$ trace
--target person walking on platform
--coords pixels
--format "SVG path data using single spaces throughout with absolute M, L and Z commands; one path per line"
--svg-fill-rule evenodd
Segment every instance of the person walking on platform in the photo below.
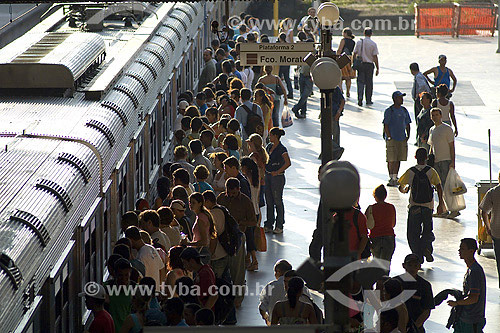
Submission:
M 398 186 L 397 179 L 401 161 L 406 161 L 408 148 L 407 143 L 410 133 L 410 126 L 411 120 L 407 110 L 403 105 L 403 97 L 407 95 L 400 91 L 396 91 L 392 94 L 393 104 L 385 110 L 383 122 L 384 126 L 384 138 L 386 142 L 386 159 L 388 167 L 388 171 L 390 178 L 387 186 Z
M 438 59 L 439 63 L 439 66 L 431 68 L 423 73 L 423 74 L 427 79 L 430 83 L 434 85 L 434 88 L 437 88 L 441 84 L 446 84 L 449 89 L 449 94 L 453 93 L 455 89 L 457 84 L 457 80 L 452 70 L 446 67 L 447 59 L 446 55 L 439 55 Z M 434 80 L 432 80 L 427 76 L 432 73 L 434 74 Z M 451 80 L 453 80 L 453 87 L 450 87 L 451 83 Z
M 420 263 L 423 263 L 423 256 L 429 262 L 435 261 L 432 255 L 433 249 L 432 243 L 435 239 L 433 228 L 432 213 L 434 206 L 433 191 L 433 186 L 437 189 L 439 204 L 437 209 L 438 213 L 442 212 L 445 206 L 443 198 L 443 192 L 440 179 L 438 173 L 431 167 L 426 165 L 427 156 L 427 152 L 425 148 L 418 148 L 415 157 L 417 160 L 417 165 L 409 169 L 403 174 L 399 180 L 399 190 L 402 194 L 410 192 L 408 217 L 407 234 L 408 243 L 411 251 L 419 257 Z
M 500 185 L 497 185 L 489 190 L 483 198 L 479 206 L 481 212 L 481 216 L 485 225 L 487 232 L 492 238 L 496 261 L 499 280 L 499 288 L 500 286 Z M 498 178 L 500 182 L 500 172 Z M 491 218 L 487 217 L 491 213 Z
M 370 27 L 366 27 L 364 31 L 364 38 L 357 42 L 352 57 L 354 60 L 358 56 L 362 56 L 362 62 L 361 66 L 358 70 L 357 80 L 358 102 L 359 107 L 363 105 L 363 94 L 366 98 L 366 104 L 369 105 L 373 104 L 372 98 L 373 92 L 373 80 L 374 68 L 376 67 L 375 75 L 379 75 L 378 49 L 377 45 L 371 38 L 373 32 Z
M 347 27 L 342 30 L 343 37 L 339 44 L 338 51 L 337 49 L 337 54 L 340 55 L 344 53 L 348 56 L 351 61 L 341 69 L 342 75 L 342 80 L 346 82 L 346 97 L 350 98 L 351 79 L 356 78 L 356 72 L 352 69 L 351 65 L 352 59 L 352 55 L 355 47 L 354 36 L 351 29 Z M 340 87 L 342 90 L 342 83 Z
M 431 89 L 424 75 L 420 72 L 419 67 L 417 63 L 410 64 L 410 69 L 411 73 L 414 77 L 412 89 L 412 98 L 414 102 L 414 111 L 415 119 L 416 121 L 419 114 L 422 109 L 422 105 L 420 102 L 420 97 L 421 93 L 426 92 L 430 92 Z

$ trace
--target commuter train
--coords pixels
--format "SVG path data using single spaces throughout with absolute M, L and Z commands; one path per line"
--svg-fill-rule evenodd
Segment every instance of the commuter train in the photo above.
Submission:
M 139 9 L 127 10 L 132 16 L 122 15 L 109 4 L 97 3 L 85 8 L 83 4 L 63 5 L 56 8 L 29 32 L 0 50 L 0 183 L 0 332 L 82 332 L 88 325 L 90 314 L 85 307 L 84 300 L 77 296 L 87 282 L 106 279 L 105 261 L 120 233 L 119 223 L 121 215 L 134 207 L 136 199 L 145 198 L 151 202 L 156 196 L 156 182 L 161 173 L 161 165 L 171 157 L 173 145 L 172 127 L 176 116 L 177 95 L 184 90 L 195 89 L 203 65 L 202 52 L 214 36 L 210 31 L 210 21 L 222 19 L 222 2 L 167 3 L 158 4 L 143 3 Z

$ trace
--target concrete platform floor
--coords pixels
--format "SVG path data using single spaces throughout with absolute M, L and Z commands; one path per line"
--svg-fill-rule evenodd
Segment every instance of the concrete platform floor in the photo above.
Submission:
M 360 203 L 363 208 L 374 202 L 371 193 L 378 184 L 386 184 L 388 179 L 385 158 L 385 146 L 381 135 L 383 112 L 391 103 L 391 94 L 397 88 L 408 89 L 413 79 L 408 68 L 411 62 L 418 62 L 422 71 L 437 65 L 438 54 L 447 54 L 449 66 L 458 78 L 458 86 L 452 100 L 456 100 L 456 115 L 460 134 L 456 140 L 456 169 L 468 187 L 466 198 L 467 208 L 456 220 L 434 218 L 435 246 L 435 262 L 424 264 L 422 275 L 432 283 L 434 294 L 446 288 L 461 288 L 466 266 L 458 256 L 459 240 L 464 237 L 477 237 L 477 191 L 474 186 L 477 181 L 488 179 L 488 127 L 492 130 L 492 155 L 494 180 L 500 169 L 500 123 L 498 89 L 500 85 L 500 54 L 496 54 L 497 38 L 463 37 L 456 39 L 445 37 L 383 37 L 374 36 L 373 40 L 378 43 L 381 68 L 379 76 L 375 77 L 374 105 L 367 107 L 357 107 L 355 79 L 341 122 L 341 145 L 346 148 L 342 159 L 352 162 L 359 170 L 361 177 L 361 196 Z M 294 125 L 287 129 L 283 142 L 289 150 L 293 165 L 286 173 L 285 201 L 286 215 L 285 231 L 283 235 L 268 235 L 268 252 L 258 254 L 260 271 L 247 273 L 249 293 L 238 312 L 238 325 L 264 325 L 257 310 L 258 298 L 255 291 L 273 278 L 273 265 L 277 259 L 286 258 L 297 268 L 308 256 L 308 248 L 315 225 L 316 211 L 319 198 L 317 172 L 320 162 L 317 158 L 320 151 L 319 94 L 315 87 L 314 97 L 310 98 L 308 118 L 304 120 L 294 120 Z M 500 332 L 500 292 L 494 258 L 492 250 L 484 250 L 478 260 L 485 270 L 487 278 L 487 322 L 484 332 Z M 408 195 L 401 194 L 394 188 L 389 188 L 388 201 L 397 207 L 397 222 L 396 229 L 397 241 L 391 275 L 397 275 L 403 272 L 401 265 L 404 256 L 410 253 L 406 238 L 406 226 Z M 445 303 L 433 310 L 425 326 L 428 332 L 448 332 L 445 326 L 450 309 Z M 410 144 L 408 161 L 401 164 L 401 173 L 415 164 L 414 155 L 416 147 Z M 413 119 L 413 103 L 408 95 L 404 102 Z M 297 101 L 298 91 L 294 91 L 295 98 L 290 105 Z M 416 124 L 412 123 L 412 139 Z M 477 94 L 470 90 L 471 85 Z

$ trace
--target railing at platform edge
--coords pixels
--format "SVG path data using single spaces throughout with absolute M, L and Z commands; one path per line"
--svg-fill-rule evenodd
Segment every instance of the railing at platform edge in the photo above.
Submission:
M 490 3 L 472 3 L 460 4 L 456 3 L 434 4 L 419 4 L 415 3 L 415 34 L 418 38 L 422 35 L 450 35 L 457 38 L 461 35 L 480 35 L 493 37 L 497 26 L 498 5 Z

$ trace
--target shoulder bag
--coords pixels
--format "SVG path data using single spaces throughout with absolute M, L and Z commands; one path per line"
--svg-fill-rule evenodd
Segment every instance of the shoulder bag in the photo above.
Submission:
M 360 54 L 356 54 L 356 56 L 353 60 L 353 63 L 352 68 L 355 70 L 359 71 L 361 67 L 363 61 L 362 61 L 363 43 L 363 39 L 361 39 L 361 50 Z

